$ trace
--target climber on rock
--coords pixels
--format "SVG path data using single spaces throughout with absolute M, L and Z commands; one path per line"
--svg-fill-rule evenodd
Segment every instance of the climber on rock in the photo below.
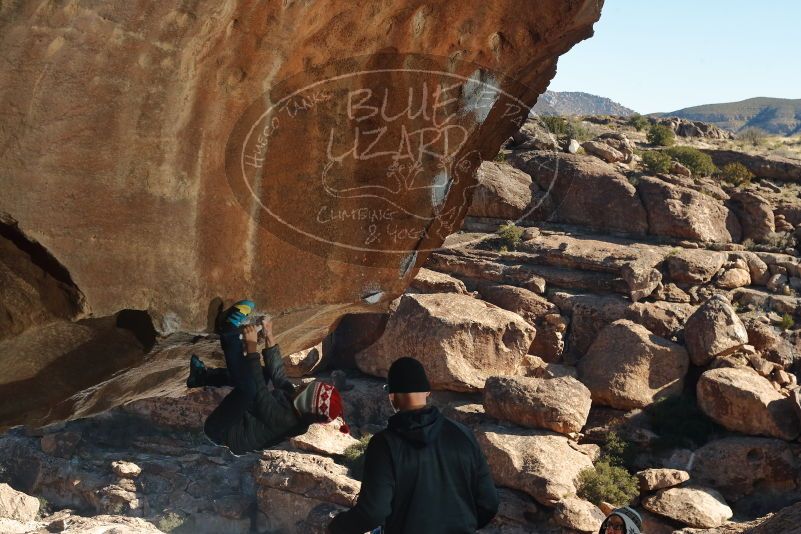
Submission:
M 341 396 L 334 386 L 318 380 L 298 389 L 287 379 L 280 350 L 274 339 L 271 319 L 261 319 L 261 325 L 264 333 L 265 347 L 261 354 L 265 367 L 261 366 L 258 349 L 258 325 L 247 324 L 255 307 L 252 301 L 244 300 L 236 303 L 224 313 L 217 328 L 227 368 L 207 368 L 197 356 L 192 355 L 187 387 L 231 385 L 233 389 L 207 418 L 204 427 L 205 434 L 215 443 L 229 447 L 234 454 L 267 448 L 293 436 L 305 433 L 311 423 L 330 422 L 343 416 Z M 343 420 L 339 430 L 345 433 L 350 432 Z M 272 392 L 266 387 L 270 381 L 273 385 Z

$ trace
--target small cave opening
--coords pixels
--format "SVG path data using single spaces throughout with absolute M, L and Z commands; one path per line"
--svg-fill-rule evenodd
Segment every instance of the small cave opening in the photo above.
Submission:
M 156 342 L 158 334 L 153 324 L 152 319 L 146 311 L 131 309 L 124 309 L 116 314 L 115 321 L 116 327 L 130 331 L 141 344 L 145 352 L 151 351 Z

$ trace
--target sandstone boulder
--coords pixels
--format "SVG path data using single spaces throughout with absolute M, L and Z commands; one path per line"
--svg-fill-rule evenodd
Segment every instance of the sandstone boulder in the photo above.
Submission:
M 747 286 L 751 284 L 751 278 L 748 270 L 739 268 L 734 268 L 725 271 L 715 282 L 717 286 L 723 289 L 734 289 Z
M 6 483 L 0 483 L 0 517 L 23 522 L 34 520 L 38 513 L 40 505 L 39 500 L 33 497 L 14 489 Z
M 319 343 L 312 347 L 292 353 L 288 355 L 284 356 L 284 364 L 287 376 L 297 378 L 312 375 L 316 369 L 320 367 L 323 363 L 323 350 L 322 343 Z
M 731 195 L 731 204 L 741 224 L 743 232 L 742 239 L 750 239 L 755 242 L 764 242 L 772 233 L 776 231 L 773 208 L 768 200 L 754 192 L 749 190 L 734 190 Z
M 536 333 L 528 352 L 538 356 L 549 362 L 554 362 L 559 360 L 564 349 L 564 334 L 567 328 L 567 323 L 561 315 L 558 307 L 543 297 L 526 288 L 502 284 L 482 283 L 477 287 L 482 299 L 504 309 L 518 314 L 536 329 Z
M 138 465 L 132 462 L 124 461 L 113 461 L 111 465 L 115 474 L 121 478 L 134 479 L 138 477 L 141 474 L 142 470 Z
M 532 179 L 528 174 L 505 163 L 484 161 L 479 168 L 477 175 L 478 184 L 474 190 L 472 200 L 467 215 L 474 217 L 487 217 L 503 219 L 517 220 L 524 215 L 532 200 L 532 189 L 537 190 L 537 186 L 532 184 Z
M 518 131 L 511 135 L 515 150 L 531 149 L 538 150 L 558 150 L 558 144 L 554 136 L 541 121 L 530 117 L 521 127 Z
M 670 184 L 655 178 L 643 177 L 638 184 L 638 190 L 648 215 L 648 234 L 704 242 L 729 243 L 739 238 L 739 228 L 730 228 L 732 214 L 721 202 L 691 189 Z
M 708 282 L 721 269 L 727 257 L 722 253 L 700 249 L 679 249 L 667 256 L 666 263 L 670 279 L 676 283 L 687 284 L 700 284 Z
M 534 328 L 518 315 L 472 297 L 458 294 L 403 295 L 396 311 L 391 315 L 383 335 L 376 343 L 356 355 L 357 364 L 362 371 L 372 375 L 385 377 L 390 365 L 399 357 L 409 355 L 419 359 L 425 366 L 432 388 L 459 391 L 471 391 L 483 388 L 486 377 L 494 374 L 513 375 L 527 351 L 535 334 Z
M 629 287 L 629 295 L 632 301 L 636 302 L 641 299 L 650 295 L 661 284 L 662 276 L 660 272 L 654 268 L 652 261 L 636 261 L 625 264 L 621 269 L 621 276 L 625 280 Z
M 687 525 L 700 528 L 713 528 L 721 525 L 733 516 L 733 512 L 726 503 L 722 495 L 713 489 L 696 486 L 687 486 L 661 490 L 656 494 L 645 498 L 642 502 L 643 507 L 652 512 L 669 518 Z
M 581 145 L 587 153 L 597 157 L 608 163 L 623 162 L 626 157 L 622 152 L 605 143 L 597 141 L 587 141 Z
M 558 502 L 554 511 L 554 520 L 558 525 L 581 532 L 594 533 L 598 532 L 605 518 L 605 516 L 598 507 L 591 503 L 582 499 L 575 497 L 571 497 Z
M 524 152 L 510 158 L 511 164 L 528 173 L 551 202 L 545 203 L 529 217 L 535 220 L 546 220 L 642 235 L 646 233 L 648 228 L 646 213 L 634 188 L 623 175 L 610 165 L 595 158 L 570 154 L 555 154 L 540 152 Z
M 321 504 L 328 503 L 349 507 L 354 505 L 360 489 L 360 483 L 350 478 L 346 467 L 336 464 L 331 458 L 310 454 L 280 450 L 265 450 L 255 470 L 255 480 L 258 486 L 257 499 L 259 510 L 269 518 L 271 526 L 276 530 L 290 532 L 295 531 L 299 523 L 306 520 L 313 509 Z
M 560 501 L 576 493 L 576 481 L 581 470 L 593 467 L 589 457 L 571 447 L 568 438 L 555 433 L 538 430 L 516 429 L 491 425 L 483 425 L 475 431 L 478 442 L 487 458 L 494 481 L 497 485 L 519 490 L 531 495 L 536 501 L 546 506 L 553 507 Z
M 696 365 L 705 365 L 715 357 L 729 354 L 748 342 L 747 330 L 727 299 L 721 295 L 715 295 L 703 303 L 687 321 L 685 328 L 685 342 L 692 361 Z
M 683 386 L 683 380 L 689 366 L 689 358 L 686 351 L 682 346 L 654 335 L 644 327 L 624 319 L 614 322 L 602 330 L 578 365 L 579 379 L 591 390 L 593 402 L 621 409 L 640 408 L 653 403 L 657 398 L 680 393 Z
M 752 435 L 760 435 L 790 440 L 795 439 L 801 431 L 801 422 L 795 413 L 791 400 L 777 391 L 769 381 L 750 368 L 721 368 L 709 370 L 703 373 L 697 385 L 698 404 L 702 411 L 711 418 L 728 429 Z
M 581 382 L 571 377 L 543 379 L 522 377 L 493 376 L 488 378 L 485 384 L 483 402 L 487 415 L 526 427 L 547 429 L 564 434 L 579 432 L 586 422 L 591 406 L 590 392 Z
M 447 274 L 431 270 L 424 267 L 420 269 L 407 290 L 410 293 L 451 293 L 468 294 L 465 284 L 460 280 Z
M 641 493 L 649 492 L 671 487 L 676 486 L 690 479 L 690 474 L 685 471 L 676 469 L 656 468 L 652 468 L 638 472 L 636 475 L 639 482 Z
M 309 426 L 308 430 L 303 434 L 290 438 L 290 444 L 297 449 L 313 453 L 327 455 L 331 456 L 344 454 L 345 450 L 350 446 L 358 443 L 359 441 L 351 436 L 340 431 L 338 422 L 335 421 L 329 424 L 316 423 Z
M 709 442 L 695 452 L 692 474 L 693 480 L 716 489 L 729 501 L 733 502 L 750 495 L 757 494 L 764 497 L 791 492 L 798 488 L 797 476 L 801 467 L 801 460 L 795 455 L 791 445 L 782 440 L 756 437 L 728 437 Z

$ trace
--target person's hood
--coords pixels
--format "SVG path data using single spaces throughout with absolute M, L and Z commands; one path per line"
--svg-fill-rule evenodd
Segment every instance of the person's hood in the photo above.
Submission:
M 605 534 L 605 526 L 610 516 L 615 515 L 622 519 L 626 528 L 625 534 L 641 534 L 641 532 L 634 522 L 634 521 L 624 514 L 620 513 L 612 512 L 603 522 L 599 531 L 599 534 Z
M 427 446 L 437 438 L 441 430 L 444 418 L 436 406 L 429 406 L 416 410 L 399 412 L 390 417 L 388 423 L 388 428 L 393 431 L 399 434 L 408 441 L 419 447 Z

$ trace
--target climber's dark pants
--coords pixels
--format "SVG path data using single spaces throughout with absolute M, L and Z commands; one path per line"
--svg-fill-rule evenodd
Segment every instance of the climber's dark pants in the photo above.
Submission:
M 250 364 L 245 357 L 243 341 L 239 337 L 240 333 L 238 329 L 232 327 L 221 333 L 220 340 L 226 362 L 226 369 L 207 369 L 206 386 L 233 386 L 234 388 L 221 402 L 219 406 L 209 415 L 204 426 L 205 433 L 215 442 L 222 445 L 226 444 L 226 436 L 230 427 L 242 418 L 245 412 L 251 408 L 256 398 L 259 386 Z M 263 369 L 264 384 L 272 382 L 274 388 L 284 390 L 291 395 L 295 388 L 287 378 L 279 351 L 266 349 L 262 354 L 265 365 Z

